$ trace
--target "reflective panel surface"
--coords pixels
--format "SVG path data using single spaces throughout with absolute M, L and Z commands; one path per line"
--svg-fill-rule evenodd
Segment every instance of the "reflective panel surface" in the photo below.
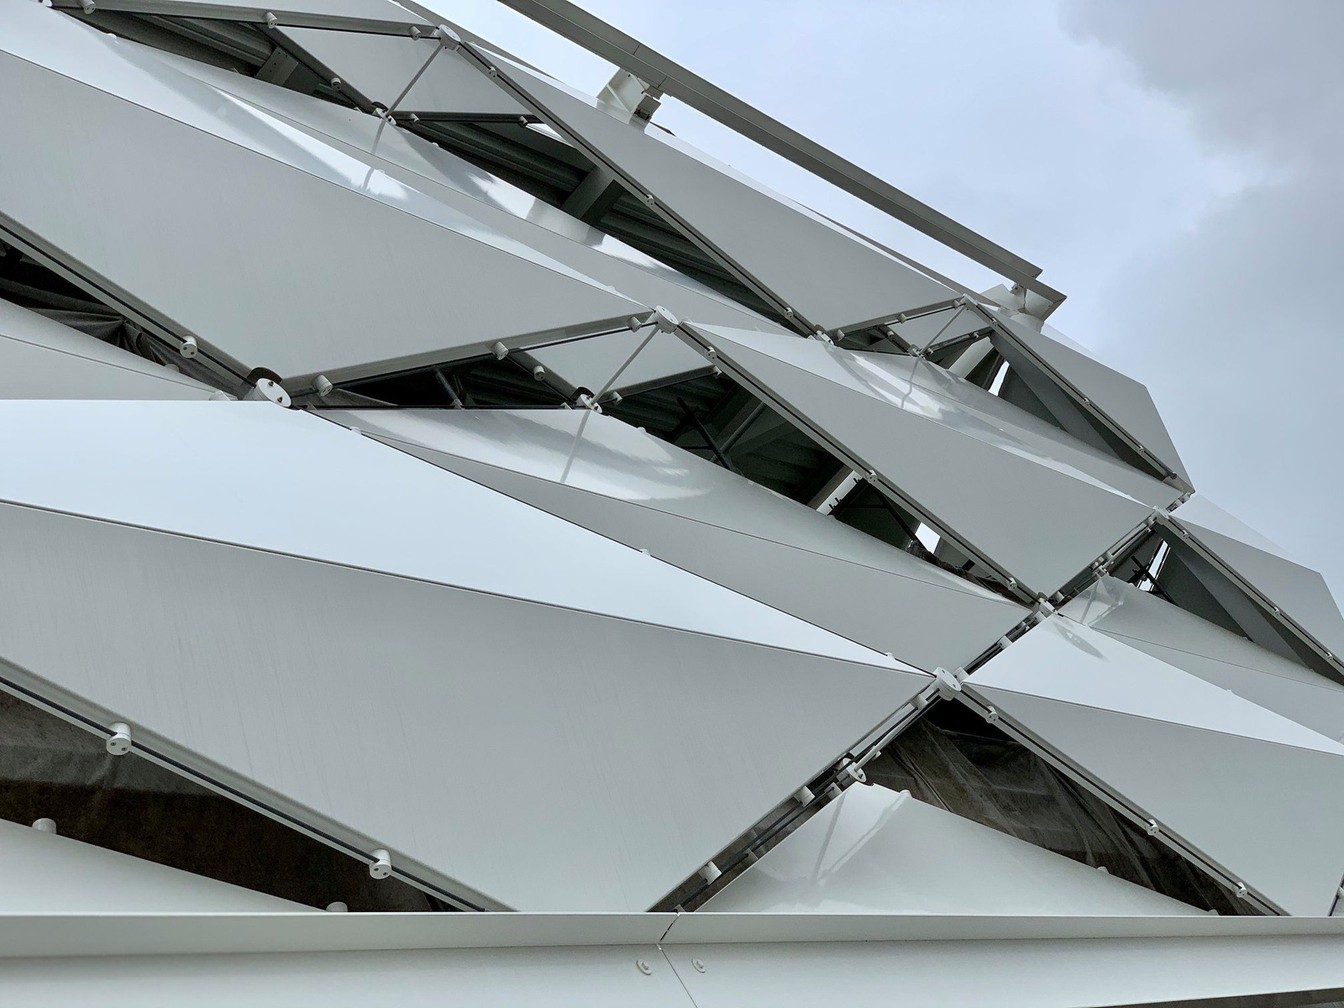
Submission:
M 699 912 L 1053 915 L 1198 915 L 1199 910 L 913 798 L 876 785 L 851 786 L 707 902 Z

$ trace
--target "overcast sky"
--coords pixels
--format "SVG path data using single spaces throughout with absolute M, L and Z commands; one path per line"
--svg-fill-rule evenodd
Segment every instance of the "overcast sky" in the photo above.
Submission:
M 1200 492 L 1324 572 L 1344 599 L 1344 547 L 1338 512 L 1344 417 L 1338 401 L 1344 334 L 1328 303 L 1344 268 L 1344 64 L 1337 50 L 1344 33 L 1344 0 L 1041 0 L 1016 2 L 917 0 L 725 0 L 584 0 L 594 13 L 949 215 L 1045 268 L 1041 278 L 1070 296 L 1050 322 L 1108 363 L 1148 384 Z M 879 238 L 980 290 L 998 279 L 670 101 L 655 120 L 773 187 Z M 593 94 L 611 69 L 487 0 L 436 0 L 443 13 Z

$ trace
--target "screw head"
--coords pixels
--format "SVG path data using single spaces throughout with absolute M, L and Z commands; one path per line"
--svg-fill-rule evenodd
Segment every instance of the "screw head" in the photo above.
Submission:
M 652 968 L 648 961 L 641 959 L 637 959 L 636 962 L 637 969 L 644 975 L 650 975 L 652 972 Z
M 692 959 L 692 965 L 695 970 L 699 972 L 704 973 L 706 969 L 705 963 L 699 958 Z

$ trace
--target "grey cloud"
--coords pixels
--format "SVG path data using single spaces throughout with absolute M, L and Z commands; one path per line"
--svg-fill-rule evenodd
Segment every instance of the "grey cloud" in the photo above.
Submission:
M 1344 33 L 1344 5 L 1328 2 L 1275 5 L 1244 2 L 1125 3 L 1076 0 L 1063 10 L 1067 30 L 1109 46 L 1129 59 L 1138 81 L 1187 109 L 1192 127 L 1207 143 L 1225 152 L 1258 160 L 1262 181 L 1214 203 L 1194 226 L 1132 257 L 1101 281 L 1102 303 L 1087 311 L 1089 326 L 1110 361 L 1148 382 L 1193 470 L 1200 489 L 1317 567 L 1340 589 L 1344 587 L 1344 537 L 1340 533 L 1338 498 L 1344 486 L 1344 421 L 1337 388 L 1344 360 L 1334 294 L 1344 270 L 1344 181 L 1344 64 L 1332 50 Z

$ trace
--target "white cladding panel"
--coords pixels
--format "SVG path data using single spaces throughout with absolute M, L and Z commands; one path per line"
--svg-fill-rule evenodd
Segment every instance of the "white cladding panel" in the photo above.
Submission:
M 338 411 L 328 415 L 427 460 L 728 587 L 923 669 L 966 664 L 1027 615 L 1026 609 L 617 420 L 580 411 L 539 410 Z
M 379 120 L 358 111 L 180 57 L 155 51 L 146 54 L 232 94 L 322 141 L 356 157 L 457 211 L 585 276 L 613 288 L 642 305 L 664 305 L 680 318 L 778 333 L 778 326 L 696 281 L 418 136 L 398 129 L 379 129 Z M 615 334 L 539 348 L 530 352 L 539 362 L 571 384 L 597 390 L 603 387 L 645 337 L 623 329 Z M 702 357 L 671 335 L 660 334 L 642 351 L 613 387 L 617 390 L 708 368 Z
M 610 540 L 320 419 L 263 402 L 156 403 L 0 401 L 0 426 L 32 432 L 28 439 L 0 439 L 0 500 L 86 516 L 635 620 L 890 666 L 885 657 Z M 446 535 L 445 525 L 472 530 L 470 535 Z
M 1044 595 L 1052 593 L 1143 522 L 1155 507 L 1174 501 L 1176 492 L 1074 442 L 1062 433 L 1048 438 L 1025 423 L 1009 425 L 1001 416 L 963 401 L 973 387 L 924 364 L 917 381 L 890 355 L 847 351 L 819 341 L 695 326 L 694 331 L 717 351 L 717 360 L 803 428 L 900 489 L 937 526 L 955 534 L 1029 588 Z
M 633 181 L 641 196 L 648 195 L 698 232 L 802 317 L 823 328 L 832 329 L 884 317 L 951 298 L 954 292 L 726 168 L 712 164 L 705 156 L 656 126 L 643 127 L 617 118 L 594 103 L 502 59 L 496 61 L 500 74 L 528 95 L 546 121 L 578 137 L 585 146 Z
M 531 334 L 600 331 L 622 322 L 640 306 L 367 165 L 155 59 L 37 4 L 13 13 L 0 44 L 0 88 L 25 96 L 3 123 L 5 146 L 47 150 L 40 164 L 8 158 L 0 166 L 0 203 L 55 259 L 178 335 L 190 334 L 244 370 L 263 365 L 289 378 L 323 372 L 333 378 L 391 370 L 483 351 L 492 341 Z M 55 145 L 43 143 L 55 114 L 77 142 Z M 403 290 L 434 292 L 423 299 L 390 295 Z M 500 297 L 500 290 L 527 290 L 528 298 Z M 295 255 L 294 236 L 302 236 L 302 255 Z
M 139 743 L 357 849 L 388 848 L 396 868 L 468 899 L 524 910 L 644 910 L 902 705 L 929 680 L 925 677 L 249 549 L 4 504 L 0 524 L 10 548 L 0 586 L 0 638 L 9 679 L 100 724 L 126 720 Z
M 102 724 L 124 719 L 187 765 L 364 849 L 387 846 L 407 870 L 498 905 L 536 909 L 644 909 L 900 706 L 928 680 L 858 645 L 330 423 L 266 403 L 3 403 L 4 425 L 34 431 L 34 438 L 7 440 L 0 489 L 7 541 L 25 544 L 7 554 L 1 657 L 34 691 Z M 668 762 L 664 747 L 647 745 L 671 724 L 689 753 Z M 768 761 L 744 776 L 715 769 L 748 765 L 768 751 Z M 835 689 L 846 696 L 819 706 L 811 699 Z M 447 537 L 445 520 L 473 534 Z
M 1344 769 L 1344 746 L 1065 617 L 1054 616 L 1022 637 L 974 673 L 966 683 L 975 694 L 1123 802 L 1283 911 L 1296 914 L 1328 914 L 1333 905 L 1344 863 L 1336 838 L 1344 828 L 1344 803 L 1336 783 Z
M 4 883 L 0 887 L 0 913 L 186 913 L 295 912 L 311 909 L 296 903 L 14 823 L 0 820 L 0 862 L 5 865 Z
M 995 914 L 1031 916 L 1065 914 L 1085 916 L 1198 915 L 1201 911 L 1138 886 L 897 792 L 877 786 L 851 786 L 705 903 L 700 912 L 814 913 Z
M 0 299 L 0 399 L 67 399 L 204 400 L 221 395 L 208 386 L 30 310 Z
M 1064 615 L 1299 723 L 1337 741 L 1344 737 L 1344 685 L 1264 648 L 1243 637 L 1208 622 L 1127 583 L 1106 576 L 1063 608 Z

